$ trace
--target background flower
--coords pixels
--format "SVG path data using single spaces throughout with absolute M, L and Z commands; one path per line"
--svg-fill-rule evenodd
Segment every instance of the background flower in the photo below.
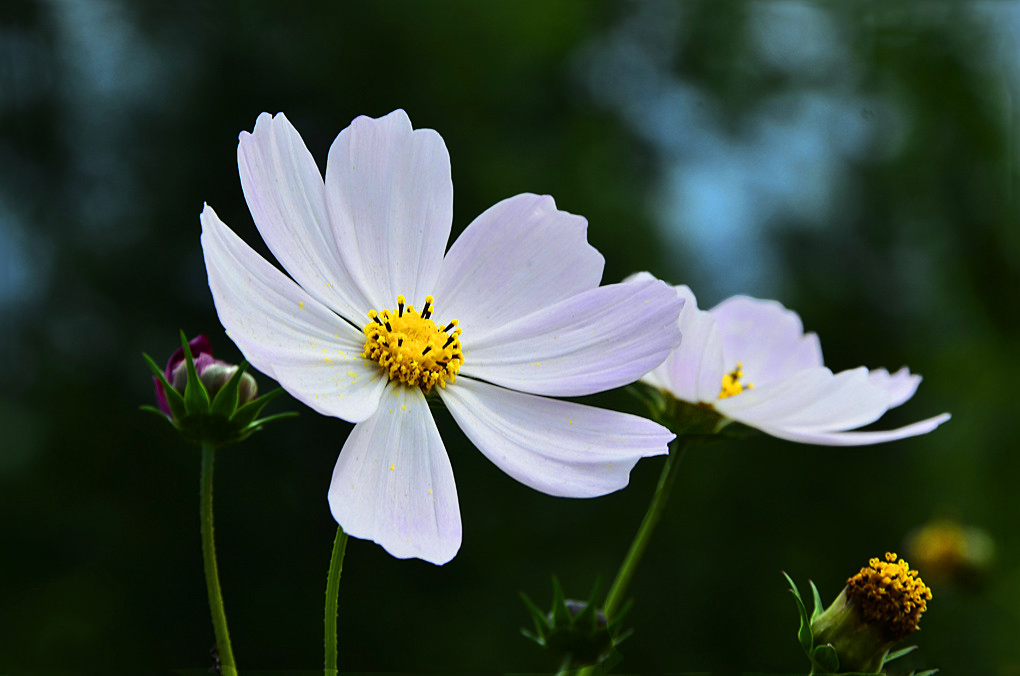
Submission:
M 870 371 L 864 366 L 835 374 L 823 365 L 819 338 L 813 333 L 805 334 L 799 316 L 775 301 L 736 296 L 724 301 L 708 312 L 698 309 L 696 299 L 688 286 L 677 286 L 676 294 L 686 302 L 678 320 L 684 342 L 659 366 L 642 380 L 684 401 L 711 405 L 719 414 L 786 440 L 823 445 L 861 445 L 885 442 L 930 432 L 950 417 L 946 413 L 890 431 L 848 431 L 874 422 L 891 408 L 901 405 L 913 396 L 922 378 L 904 367 L 892 375 L 885 369 Z M 647 272 L 631 279 L 648 278 Z

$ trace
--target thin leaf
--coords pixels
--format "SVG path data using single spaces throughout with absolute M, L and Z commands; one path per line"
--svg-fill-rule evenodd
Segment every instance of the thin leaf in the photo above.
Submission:
M 887 654 L 883 661 L 883 667 L 887 664 L 916 650 L 919 647 L 916 645 L 912 645 L 899 650 L 894 651 Z
M 165 396 L 173 418 L 179 420 L 183 418 L 187 412 L 184 399 L 180 393 L 170 385 L 166 379 L 162 369 L 146 354 L 143 353 L 143 357 L 156 377 L 163 386 Z
M 189 413 L 208 413 L 210 404 L 209 397 L 204 385 L 199 379 L 190 347 L 186 336 L 182 329 L 180 333 L 187 371 L 187 383 L 185 387 L 184 400 Z
M 790 592 L 794 597 L 800 617 L 800 624 L 797 635 L 798 640 L 803 650 L 810 658 L 813 639 L 810 626 L 810 620 L 804 604 L 795 583 L 785 572 L 781 572 L 790 585 Z
M 809 584 L 811 588 L 814 606 L 811 616 L 812 621 L 823 612 L 824 608 L 818 591 L 813 581 L 809 580 Z

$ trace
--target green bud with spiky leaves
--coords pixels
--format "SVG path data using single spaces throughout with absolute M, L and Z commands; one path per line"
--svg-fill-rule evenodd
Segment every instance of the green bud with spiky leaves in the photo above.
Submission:
M 610 621 L 595 603 L 601 589 L 598 581 L 587 601 L 567 599 L 557 578 L 552 577 L 554 595 L 552 607 L 548 612 L 543 611 L 522 592 L 521 597 L 531 614 L 535 629 L 534 633 L 522 628 L 522 634 L 547 649 L 560 664 L 560 669 L 574 669 L 606 663 L 617 657 L 616 646 L 631 634 L 631 630 L 621 631 L 622 618 L 629 608 L 629 604 L 616 614 Z
M 247 371 L 247 361 L 235 366 L 214 358 L 208 341 L 202 334 L 189 342 L 182 330 L 181 335 L 181 348 L 172 355 L 165 368 L 161 369 L 147 354 L 143 356 L 153 373 L 158 408 L 147 405 L 140 407 L 165 419 L 189 442 L 220 447 L 241 441 L 268 423 L 279 419 L 296 416 L 297 412 L 287 412 L 262 418 L 258 417 L 267 403 L 283 392 L 280 388 L 257 398 L 257 383 Z

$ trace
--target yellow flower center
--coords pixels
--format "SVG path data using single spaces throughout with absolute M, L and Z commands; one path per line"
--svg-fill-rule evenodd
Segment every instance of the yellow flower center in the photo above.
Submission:
M 464 360 L 460 341 L 461 329 L 457 328 L 458 320 L 454 319 L 441 329 L 431 320 L 434 298 L 428 295 L 420 313 L 411 305 L 405 306 L 406 298 L 399 294 L 396 308 L 392 310 L 371 311 L 367 314 L 371 320 L 363 329 L 366 336 L 365 348 L 361 356 L 379 363 L 387 373 L 389 378 L 411 386 L 417 386 L 427 393 L 435 386 L 444 387 L 447 380 L 454 382 Z
M 890 640 L 897 641 L 907 636 L 917 629 L 921 614 L 927 610 L 926 602 L 932 598 L 932 592 L 919 577 L 917 570 L 911 570 L 906 560 L 898 559 L 897 554 L 886 552 L 885 562 L 873 557 L 869 562 L 869 567 L 862 568 L 859 573 L 847 580 L 847 597 L 860 611 L 865 621 L 879 625 Z
M 722 379 L 722 386 L 719 398 L 722 399 L 737 395 L 746 390 L 753 389 L 753 384 L 746 382 L 741 384 L 740 379 L 743 377 L 742 364 L 738 362 L 734 370 L 724 375 Z

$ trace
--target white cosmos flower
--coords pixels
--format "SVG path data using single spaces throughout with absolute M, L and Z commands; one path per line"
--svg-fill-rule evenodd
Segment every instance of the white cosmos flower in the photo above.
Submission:
M 325 180 L 295 129 L 283 115 L 259 115 L 253 132 L 240 134 L 238 157 L 243 192 L 260 234 L 289 277 L 254 252 L 206 206 L 202 214 L 202 242 L 210 285 L 220 320 L 249 362 L 315 411 L 356 423 L 340 453 L 327 496 L 333 516 L 349 535 L 376 541 L 397 558 L 417 557 L 438 564 L 451 560 L 461 544 L 461 523 L 453 471 L 424 394 L 437 393 L 470 440 L 498 467 L 527 486 L 555 496 L 592 497 L 623 488 L 638 458 L 665 453 L 672 433 L 644 418 L 544 397 L 588 395 L 633 382 L 664 359 L 680 340 L 677 319 L 682 302 L 667 284 L 651 279 L 599 287 L 604 259 L 586 240 L 586 219 L 557 210 L 552 197 L 523 194 L 500 202 L 477 217 L 446 252 L 451 226 L 453 196 L 448 151 L 435 130 L 413 129 L 405 113 L 399 110 L 379 119 L 360 117 L 338 135 L 329 151 Z
M 897 407 L 912 397 L 922 379 L 904 367 L 892 375 L 885 369 L 872 370 L 862 367 L 834 374 L 824 366 L 819 342 L 815 333 L 804 333 L 800 317 L 777 302 L 735 295 L 709 311 L 700 310 L 689 287 L 677 286 L 676 293 L 686 302 L 678 320 L 684 341 L 665 362 L 641 379 L 683 401 L 709 405 L 722 415 L 776 437 L 803 443 L 839 446 L 875 444 L 930 432 L 951 416 L 944 414 L 889 431 L 849 431 L 874 422 L 890 408 Z M 647 273 L 632 276 L 629 281 L 652 279 Z

